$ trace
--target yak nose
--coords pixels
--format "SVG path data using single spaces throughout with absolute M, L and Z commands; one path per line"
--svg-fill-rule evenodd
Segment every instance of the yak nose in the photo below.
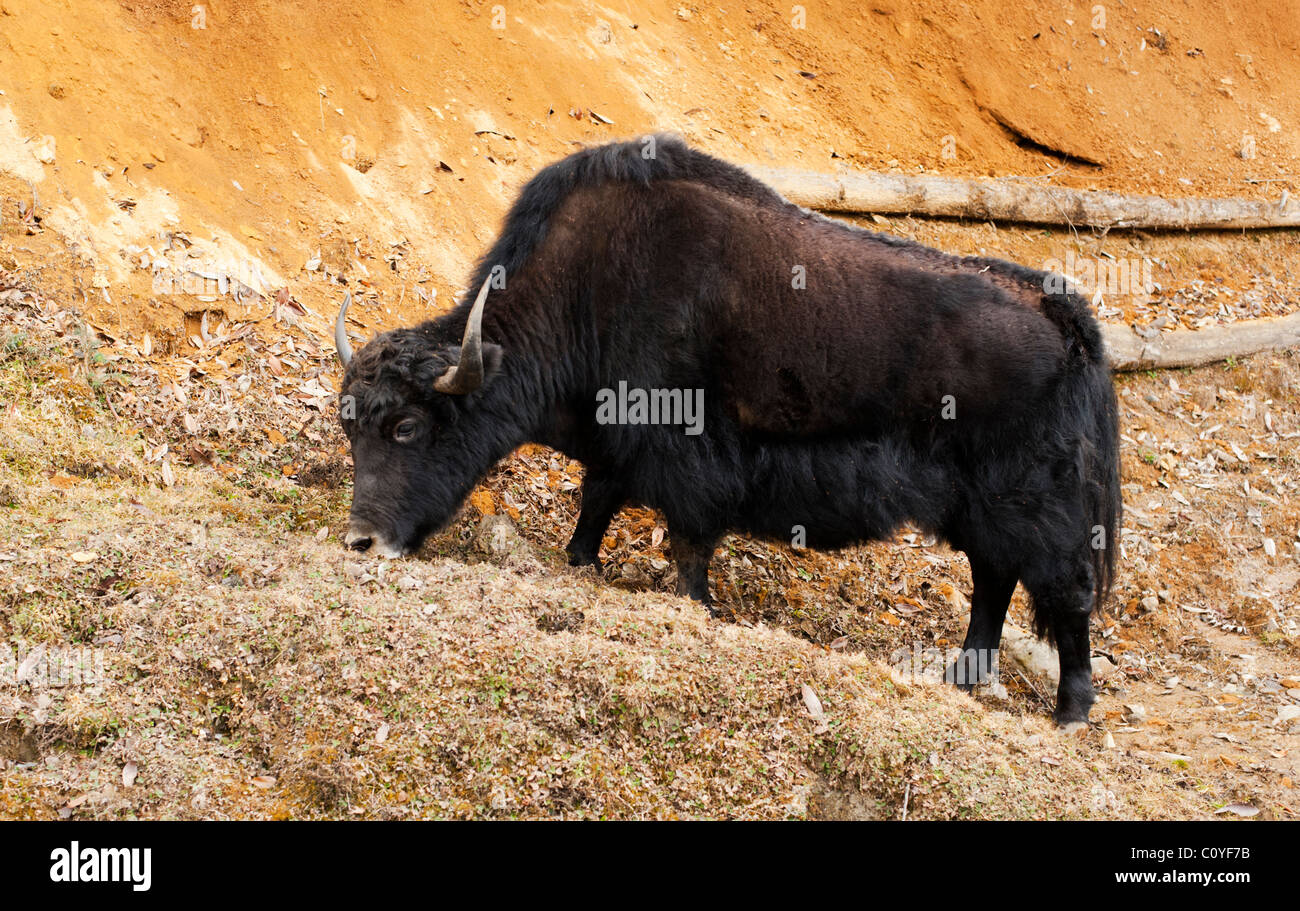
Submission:
M 346 547 L 353 551 L 362 552 L 369 550 L 373 542 L 373 535 L 369 532 L 351 528 L 348 532 L 345 538 L 345 543 Z
M 367 521 L 354 521 L 344 538 L 345 546 L 352 551 L 365 553 L 383 558 L 395 558 L 403 556 L 408 549 L 392 542 L 387 535 L 372 527 Z

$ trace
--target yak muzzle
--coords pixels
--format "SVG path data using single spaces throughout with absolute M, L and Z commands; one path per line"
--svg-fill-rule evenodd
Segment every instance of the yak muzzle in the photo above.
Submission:
M 352 521 L 344 540 L 345 546 L 350 550 L 360 553 L 387 558 L 397 558 L 405 555 L 406 550 L 389 542 L 384 535 L 365 522 Z

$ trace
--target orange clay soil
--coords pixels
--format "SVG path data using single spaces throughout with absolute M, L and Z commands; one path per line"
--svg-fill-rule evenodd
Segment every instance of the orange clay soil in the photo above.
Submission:
M 754 0 L 745 4 L 530 2 L 349 2 L 309 0 L 0 0 L 0 173 L 18 182 L 3 215 L 13 226 L 17 201 L 39 196 L 38 214 L 83 256 L 83 307 L 94 322 L 137 344 L 143 331 L 192 336 L 203 309 L 236 321 L 266 318 L 276 290 L 305 306 L 304 327 L 323 331 L 342 291 L 326 276 L 364 282 L 369 296 L 355 312 L 360 330 L 392 325 L 447 306 L 520 186 L 537 168 L 583 144 L 672 129 L 713 153 L 744 163 L 972 175 L 1050 175 L 1057 183 L 1137 192 L 1278 197 L 1300 171 L 1300 16 L 1288 0 L 1241 3 L 1163 0 L 1138 6 L 1053 3 L 823 2 L 792 5 Z M 179 294 L 178 260 L 210 281 Z M 233 298 L 220 273 L 263 294 Z

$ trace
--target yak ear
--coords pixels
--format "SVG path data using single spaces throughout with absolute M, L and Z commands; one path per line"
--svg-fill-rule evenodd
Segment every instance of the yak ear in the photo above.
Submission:
M 435 379 L 434 388 L 441 392 L 456 395 L 461 395 L 481 389 L 489 383 L 499 371 L 504 355 L 504 349 L 498 344 L 483 342 L 481 346 L 482 364 L 482 380 L 470 390 L 461 390 L 446 388 L 451 375 L 456 371 L 458 365 L 452 365 L 441 375 Z M 459 349 L 454 349 L 458 361 L 460 356 Z
M 492 343 L 483 343 L 484 379 L 485 385 L 492 380 L 499 370 L 503 359 L 504 350 L 500 345 Z

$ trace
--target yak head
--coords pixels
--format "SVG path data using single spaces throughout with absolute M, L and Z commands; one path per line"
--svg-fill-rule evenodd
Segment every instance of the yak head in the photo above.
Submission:
M 502 363 L 502 348 L 481 341 L 483 307 L 489 291 L 490 278 L 483 286 L 467 318 L 462 339 L 456 345 L 454 333 L 448 340 L 450 315 L 416 328 L 395 330 L 379 335 L 353 356 L 344 323 L 351 296 L 346 299 L 336 321 L 335 342 L 345 373 L 340 398 L 340 420 L 350 443 L 354 466 L 354 492 L 345 544 L 351 549 L 394 558 L 415 551 L 426 537 L 446 525 L 480 477 L 514 446 L 499 403 L 494 403 L 492 385 Z

